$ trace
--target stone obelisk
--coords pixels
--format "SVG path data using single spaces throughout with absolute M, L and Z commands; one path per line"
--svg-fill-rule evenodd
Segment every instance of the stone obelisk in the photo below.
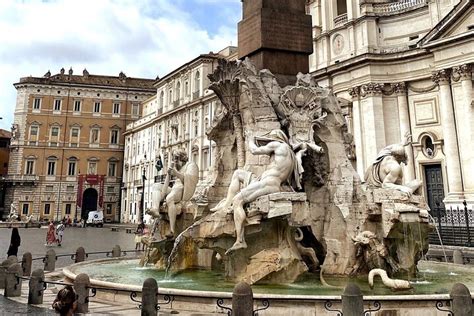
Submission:
M 258 69 L 268 69 L 277 76 L 279 80 L 288 82 L 299 72 L 309 73 L 309 55 L 313 52 L 312 39 L 312 25 L 311 16 L 306 14 L 305 6 L 306 0 L 243 0 L 243 18 L 238 27 L 238 40 L 239 58 L 243 59 L 247 57 L 255 64 Z

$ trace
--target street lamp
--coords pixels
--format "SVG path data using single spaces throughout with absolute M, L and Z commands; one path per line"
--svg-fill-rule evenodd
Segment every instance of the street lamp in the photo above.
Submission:
M 146 174 L 145 161 L 146 163 L 146 154 L 145 154 L 143 162 L 142 173 L 142 186 L 141 205 L 141 222 L 144 223 L 145 208 L 144 201 L 145 186 Z

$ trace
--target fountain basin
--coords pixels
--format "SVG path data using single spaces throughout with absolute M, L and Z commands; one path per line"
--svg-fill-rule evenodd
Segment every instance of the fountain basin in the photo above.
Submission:
M 80 273 L 86 273 L 90 276 L 92 286 L 129 291 L 141 291 L 141 285 L 146 278 L 154 277 L 158 280 L 160 294 L 168 294 L 174 297 L 172 304 L 163 306 L 164 310 L 168 309 L 182 311 L 198 311 L 209 314 L 223 312 L 215 303 L 218 298 L 224 299 L 224 305 L 231 307 L 232 291 L 234 284 L 224 281 L 222 275 L 208 270 L 197 270 L 181 273 L 168 280 L 164 280 L 164 272 L 149 268 L 137 268 L 138 259 L 120 258 L 122 259 L 103 259 L 84 262 L 72 265 L 63 269 L 65 277 L 72 280 Z M 361 287 L 364 294 L 365 308 L 368 309 L 374 301 L 380 301 L 383 310 L 395 310 L 404 315 L 420 315 L 421 309 L 434 311 L 432 315 L 436 315 L 436 302 L 449 300 L 449 291 L 454 283 L 462 281 L 474 293 L 474 267 L 423 261 L 419 264 L 420 274 L 419 280 L 414 280 L 414 289 L 400 292 L 393 292 L 382 285 L 381 281 L 377 278 L 374 290 L 370 290 L 365 279 L 349 279 Z M 313 274 L 307 274 L 299 281 L 293 284 L 273 285 L 252 285 L 255 301 L 255 308 L 261 305 L 261 299 L 269 299 L 270 307 L 268 311 L 259 313 L 263 315 L 289 315 L 290 310 L 295 315 L 319 315 L 327 313 L 325 302 L 329 300 L 333 303 L 332 308 L 340 309 L 340 304 L 342 289 L 349 280 L 345 278 L 326 277 L 326 282 L 341 288 L 330 288 L 324 287 L 320 284 L 319 277 Z M 97 291 L 97 297 L 106 300 L 130 304 L 129 292 Z

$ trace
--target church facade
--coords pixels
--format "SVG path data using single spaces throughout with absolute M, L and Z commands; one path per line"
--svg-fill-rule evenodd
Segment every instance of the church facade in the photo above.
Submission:
M 465 200 L 470 204 L 474 204 L 474 179 L 471 175 L 474 170 L 473 132 L 474 126 L 474 108 L 472 92 L 472 65 L 474 61 L 474 16 L 473 1 L 467 0 L 419 0 L 383 1 L 337 0 L 325 1 L 317 0 L 307 2 L 307 11 L 313 18 L 313 53 L 310 57 L 310 71 L 320 85 L 331 87 L 343 106 L 350 131 L 354 136 L 356 156 L 354 165 L 363 180 L 365 171 L 372 163 L 381 149 L 390 144 L 402 142 L 405 135 L 412 134 L 413 146 L 408 148 L 408 163 L 403 172 L 406 180 L 416 178 L 424 181 L 423 192 L 432 208 L 443 200 L 445 204 L 458 204 Z

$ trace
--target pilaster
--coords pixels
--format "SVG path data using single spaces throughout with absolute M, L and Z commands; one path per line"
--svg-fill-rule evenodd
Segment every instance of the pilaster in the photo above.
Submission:
M 453 105 L 450 76 L 451 74 L 449 70 L 443 69 L 432 74 L 432 80 L 439 85 L 440 97 L 440 106 L 441 122 L 443 133 L 445 158 L 446 160 L 448 184 L 448 194 L 445 199 L 446 202 L 459 200 L 463 198 L 463 188 L 459 152 L 456 127 L 455 115 Z
M 357 172 L 362 180 L 364 179 L 365 168 L 364 153 L 363 147 L 362 124 L 361 118 L 360 99 L 360 87 L 354 87 L 350 88 L 348 92 L 352 98 L 352 104 L 353 126 L 354 139 L 356 151 L 356 160 Z

